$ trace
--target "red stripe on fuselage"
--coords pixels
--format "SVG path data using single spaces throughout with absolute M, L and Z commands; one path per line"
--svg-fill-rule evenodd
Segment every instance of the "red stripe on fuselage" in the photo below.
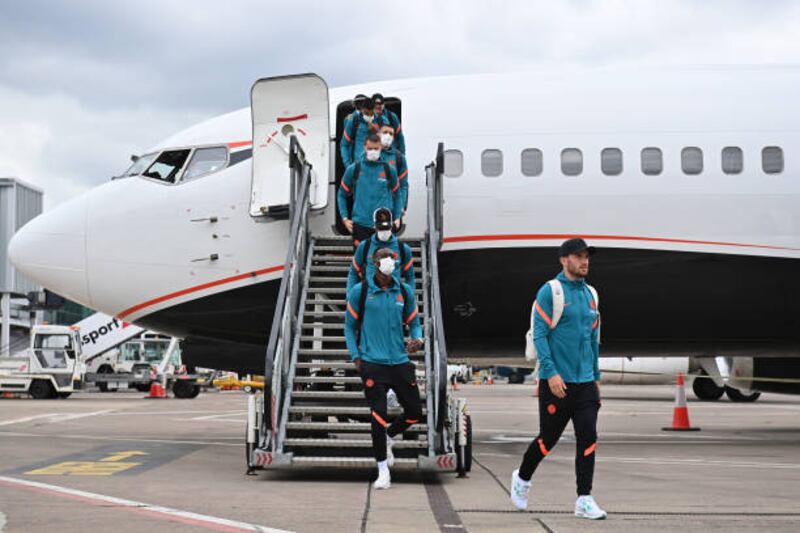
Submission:
M 127 309 L 118 314 L 117 317 L 121 319 L 134 313 L 151 306 L 192 293 L 226 284 L 283 270 L 284 266 L 280 265 L 225 278 L 213 281 L 167 294 L 147 301 Z
M 753 248 L 788 251 L 800 251 L 800 248 L 785 247 L 765 245 L 710 241 L 676 239 L 672 238 L 629 236 L 595 235 L 556 234 L 511 234 L 507 235 L 482 235 L 447 237 L 443 239 L 444 244 L 464 242 L 504 241 L 525 240 L 564 240 L 579 237 L 589 240 L 610 240 L 683 244 L 691 244 Z

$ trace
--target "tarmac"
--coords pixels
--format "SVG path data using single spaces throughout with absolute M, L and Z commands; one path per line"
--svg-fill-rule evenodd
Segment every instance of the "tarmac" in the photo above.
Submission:
M 660 430 L 671 423 L 674 393 L 668 386 L 603 386 L 594 495 L 610 515 L 606 521 L 591 522 L 574 518 L 574 438 L 570 427 L 534 476 L 529 510 L 521 513 L 512 508 L 507 494 L 509 477 L 538 427 L 537 403 L 532 385 L 463 385 L 458 393 L 467 398 L 474 425 L 474 465 L 467 479 L 452 474 L 429 476 L 411 473 L 394 476 L 390 491 L 371 491 L 372 472 L 266 472 L 245 476 L 243 442 L 246 399 L 242 392 L 207 392 L 192 400 L 146 400 L 137 392 L 102 393 L 80 392 L 65 400 L 0 399 L 0 532 L 197 531 L 395 532 L 616 531 L 800 530 L 800 397 L 765 394 L 755 403 L 699 402 L 689 393 L 690 420 L 702 431 L 677 433 Z

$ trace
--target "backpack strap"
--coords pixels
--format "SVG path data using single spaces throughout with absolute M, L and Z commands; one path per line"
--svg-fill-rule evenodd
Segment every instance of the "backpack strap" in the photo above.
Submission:
M 357 345 L 360 349 L 361 339 L 361 333 L 366 310 L 366 303 L 368 291 L 368 282 L 366 276 L 362 279 L 361 286 L 361 293 L 359 298 L 360 308 L 356 326 L 356 337 Z
M 547 282 L 549 286 L 550 284 L 552 295 L 553 311 L 551 319 L 551 329 L 555 329 L 563 313 L 565 305 L 565 299 L 563 287 L 561 283 L 558 279 L 553 279 Z
M 361 165 L 360 161 L 356 161 L 354 170 L 352 178 L 352 191 L 351 196 L 355 197 L 355 192 L 357 184 L 361 169 Z
M 409 301 L 409 295 L 406 289 L 406 285 L 401 280 L 400 285 L 400 289 L 403 296 L 404 302 L 404 308 L 406 303 L 407 302 Z M 411 325 L 406 325 L 405 322 L 407 319 L 407 317 L 403 315 L 404 330 L 408 329 Z
M 362 279 L 366 280 L 366 266 L 369 256 L 369 252 L 372 240 L 372 236 L 371 236 L 365 240 L 363 253 L 362 260 L 360 264 Z
M 388 183 L 388 181 L 391 175 L 391 167 L 389 163 L 384 161 L 383 164 L 384 172 Z M 391 188 L 391 192 L 394 194 L 399 187 L 399 180 L 397 180 L 393 186 Z
M 401 266 L 401 270 L 407 263 L 407 246 L 405 243 L 401 242 L 398 240 L 400 250 Z M 401 278 L 402 280 L 402 275 Z
M 357 138 L 357 134 L 360 127 L 360 120 L 361 114 L 357 111 L 353 111 L 352 116 L 351 125 L 353 125 L 352 129 L 351 140 L 351 149 L 350 147 L 351 155 L 351 160 L 355 159 L 355 151 Z
M 597 290 L 591 285 L 587 284 L 587 287 L 591 294 L 594 301 L 595 307 L 598 313 L 598 320 L 600 319 L 599 314 L 599 296 Z M 598 343 L 600 343 L 601 335 L 601 329 L 602 323 L 600 322 L 597 327 L 598 327 Z

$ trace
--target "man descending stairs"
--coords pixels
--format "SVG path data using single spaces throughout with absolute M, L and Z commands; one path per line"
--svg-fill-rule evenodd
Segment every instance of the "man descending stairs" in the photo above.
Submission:
M 293 375 L 288 376 L 292 385 L 289 394 L 283 453 L 291 453 L 293 465 L 370 467 L 375 465 L 370 434 L 371 411 L 365 400 L 362 381 L 346 347 L 344 333 L 347 276 L 352 262 L 352 249 L 347 238 L 312 239 L 309 251 L 311 255 L 310 270 L 301 300 L 301 310 L 298 317 L 301 330 Z M 416 379 L 423 405 L 422 418 L 393 443 L 394 469 L 417 468 L 419 456 L 431 453 L 427 368 L 431 365 L 424 349 L 408 356 L 416 368 Z M 427 320 L 427 303 L 422 290 L 424 272 L 422 242 L 409 242 L 417 274 L 415 292 L 419 308 L 419 316 L 423 329 Z M 403 411 L 389 398 L 389 418 L 395 417 Z

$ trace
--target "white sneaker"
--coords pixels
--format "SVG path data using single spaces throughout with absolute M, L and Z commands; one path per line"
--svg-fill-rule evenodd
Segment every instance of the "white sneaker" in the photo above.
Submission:
M 518 470 L 514 470 L 512 474 L 510 492 L 511 500 L 515 507 L 520 510 L 526 510 L 528 503 L 528 497 L 531 485 L 531 481 L 525 481 L 519 477 Z
M 391 488 L 391 480 L 390 471 L 387 469 L 378 469 L 378 477 L 373 484 L 373 488 L 377 490 L 382 490 Z
M 394 390 L 390 389 L 387 393 L 387 406 L 389 409 L 402 407 L 401 406 Z
M 588 495 L 589 496 L 579 496 L 575 505 L 575 517 L 584 518 L 595 520 L 604 519 L 607 517 L 607 513 L 599 507 L 592 496 Z
M 395 458 L 393 452 L 393 448 L 394 440 L 387 435 L 386 459 L 387 464 L 390 468 L 394 466 Z

